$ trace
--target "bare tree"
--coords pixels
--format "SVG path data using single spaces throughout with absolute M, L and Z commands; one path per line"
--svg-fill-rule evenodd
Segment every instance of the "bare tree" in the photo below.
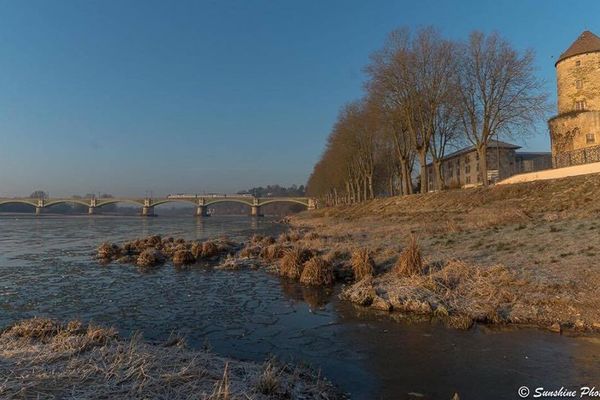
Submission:
M 442 38 L 436 30 L 430 27 L 418 31 L 413 37 L 407 29 L 392 32 L 383 50 L 373 55 L 373 62 L 367 69 L 375 83 L 373 87 L 386 92 L 388 97 L 396 103 L 396 109 L 400 113 L 403 125 L 410 137 L 419 161 L 421 180 L 421 192 L 426 192 L 428 179 L 427 159 L 440 108 L 444 105 L 449 95 L 454 79 L 455 65 L 454 61 L 455 47 L 453 43 Z
M 449 95 L 445 101 L 438 108 L 434 124 L 434 128 L 430 146 L 430 153 L 432 161 L 433 171 L 435 175 L 436 187 L 437 190 L 442 190 L 446 188 L 445 177 L 442 168 L 442 161 L 447 152 L 447 148 L 451 145 L 457 144 L 457 142 L 463 138 L 458 128 L 459 126 L 459 118 L 458 105 L 454 97 Z
M 492 137 L 523 135 L 531 131 L 536 121 L 543 116 L 547 108 L 547 95 L 542 91 L 543 83 L 534 76 L 534 54 L 530 49 L 521 54 L 496 33 L 487 36 L 480 32 L 473 32 L 470 36 L 468 42 L 463 45 L 460 57 L 458 96 L 460 107 L 460 123 L 466 137 L 477 150 L 479 157 L 479 168 L 483 185 L 488 186 L 487 165 L 487 147 Z

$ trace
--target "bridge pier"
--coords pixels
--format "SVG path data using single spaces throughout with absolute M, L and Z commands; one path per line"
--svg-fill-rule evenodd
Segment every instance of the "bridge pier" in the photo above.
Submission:
M 252 205 L 254 206 L 251 206 L 251 216 L 256 217 L 261 217 L 265 215 L 261 214 L 260 207 L 261 206 L 256 205 Z
M 196 208 L 196 216 L 199 217 L 207 217 L 209 216 L 207 208 L 207 206 L 203 205 L 198 205 Z
M 89 207 L 88 210 L 88 215 L 94 215 L 96 212 L 95 207 Z
M 38 207 L 35 208 L 35 215 L 37 216 L 41 215 L 43 211 L 43 207 L 36 206 Z
M 142 216 L 155 216 L 154 211 L 154 206 L 143 206 L 142 211 Z

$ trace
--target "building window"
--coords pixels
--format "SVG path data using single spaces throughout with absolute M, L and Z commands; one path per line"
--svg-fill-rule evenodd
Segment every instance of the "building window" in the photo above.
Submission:
M 469 174 L 470 172 L 470 165 L 466 165 L 465 168 L 465 174 Z
M 575 104 L 575 109 L 578 111 L 584 110 L 585 108 L 585 101 L 576 101 Z
M 578 62 L 577 60 L 575 64 L 578 68 L 581 64 L 581 61 L 578 60 Z
M 576 83 L 576 88 L 578 89 L 582 89 L 583 87 L 583 81 L 581 80 L 577 80 Z
M 470 176 L 467 176 L 466 179 L 466 183 L 469 184 L 471 183 L 471 179 Z
M 587 134 L 586 135 L 586 144 L 594 144 L 595 142 L 595 134 L 593 133 L 589 133 Z
M 470 156 L 466 156 L 465 159 L 465 163 L 470 163 Z

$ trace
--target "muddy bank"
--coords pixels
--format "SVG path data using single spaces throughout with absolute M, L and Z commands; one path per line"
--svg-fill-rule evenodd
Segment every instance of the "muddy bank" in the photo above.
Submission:
M 600 242 L 599 203 L 590 200 L 600 195 L 600 176 L 590 176 L 557 181 L 446 192 L 376 200 L 360 205 L 323 209 L 289 218 L 292 229 L 316 232 L 319 240 L 299 240 L 297 246 L 310 246 L 320 252 L 346 254 L 346 259 L 339 261 L 352 267 L 349 255 L 358 251 L 369 252 L 373 259 L 373 273 L 346 286 L 341 294 L 344 299 L 370 308 L 411 313 L 440 318 L 452 326 L 468 329 L 473 323 L 534 325 L 558 332 L 600 333 Z M 411 237 L 415 237 L 419 247 L 421 263 L 413 272 L 403 273 L 398 266 L 403 253 L 411 247 Z
M 208 351 L 197 351 L 186 348 L 184 339 L 174 336 L 164 343 L 158 344 L 145 343 L 138 335 L 129 340 L 120 339 L 115 329 L 83 324 L 77 321 L 62 323 L 46 319 L 32 319 L 19 322 L 3 330 L 0 337 L 0 398 L 37 398 L 41 399 L 58 398 L 89 399 L 94 398 L 127 399 L 131 398 L 180 399 L 196 398 L 205 399 L 266 399 L 270 398 L 309 399 L 336 399 L 342 397 L 331 385 L 317 374 L 305 368 L 282 364 L 273 359 L 259 364 L 220 357 Z

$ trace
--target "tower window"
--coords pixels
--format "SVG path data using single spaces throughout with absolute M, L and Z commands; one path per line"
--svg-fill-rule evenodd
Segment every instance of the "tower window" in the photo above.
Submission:
M 578 89 L 582 89 L 583 87 L 583 81 L 581 80 L 577 80 L 576 83 L 576 88 Z
M 593 133 L 589 133 L 587 134 L 586 135 L 586 144 L 594 144 L 595 142 L 595 134 Z
M 584 110 L 585 108 L 585 102 L 583 101 L 576 101 L 575 104 L 575 109 L 579 111 Z

